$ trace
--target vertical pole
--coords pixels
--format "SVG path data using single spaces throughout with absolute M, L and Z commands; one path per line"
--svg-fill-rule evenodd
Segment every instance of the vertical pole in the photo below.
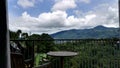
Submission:
M 11 68 L 10 63 L 10 52 L 9 54 L 10 50 L 9 52 L 8 39 L 8 35 L 7 22 L 7 14 L 6 7 L 7 9 L 6 4 L 6 0 L 0 0 L 0 9 L 1 7 L 0 14 L 0 68 Z
M 34 53 L 35 55 L 34 49 L 35 41 L 33 39 L 32 51 L 32 67 L 34 67 Z
M 118 10 L 119 16 L 119 43 L 118 44 L 120 49 L 120 0 L 119 0 L 118 5 L 119 12 Z
M 60 57 L 60 60 L 61 68 L 64 68 L 64 57 Z
M 120 0 L 118 0 L 118 8 L 119 12 L 118 10 L 119 18 L 119 30 L 120 28 Z

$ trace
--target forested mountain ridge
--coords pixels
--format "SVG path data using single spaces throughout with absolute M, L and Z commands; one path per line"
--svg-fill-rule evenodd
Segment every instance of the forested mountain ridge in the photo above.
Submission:
M 51 35 L 53 38 L 58 39 L 87 39 L 91 38 L 95 39 L 106 38 L 118 38 L 120 33 L 119 34 L 118 28 L 107 27 L 101 26 L 96 26 L 96 27 L 88 29 L 74 29 L 62 31 L 52 34 Z

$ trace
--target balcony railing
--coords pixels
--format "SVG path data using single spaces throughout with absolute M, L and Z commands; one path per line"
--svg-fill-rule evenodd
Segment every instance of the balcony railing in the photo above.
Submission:
M 36 66 L 40 65 L 45 63 L 42 58 L 44 58 L 44 55 L 49 61 L 53 62 L 51 64 L 52 67 L 50 68 L 59 68 L 61 67 L 59 62 L 60 60 L 59 58 L 55 57 L 49 57 L 51 56 L 46 57 L 46 53 L 50 51 L 71 51 L 78 52 L 78 55 L 74 57 L 65 57 L 64 68 L 120 68 L 120 43 L 119 39 L 57 39 L 53 40 L 11 40 L 9 41 L 20 42 L 21 46 L 27 49 L 23 51 L 24 58 L 27 59 L 32 58 L 33 60 L 33 65 Z

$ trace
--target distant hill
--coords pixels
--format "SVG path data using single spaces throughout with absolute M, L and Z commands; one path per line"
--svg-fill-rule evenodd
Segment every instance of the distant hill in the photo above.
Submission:
M 110 28 L 102 26 L 98 26 L 90 29 L 74 29 L 62 31 L 52 34 L 51 35 L 53 38 L 58 39 L 87 39 L 91 38 L 95 39 L 104 38 L 118 38 L 119 36 L 118 28 Z

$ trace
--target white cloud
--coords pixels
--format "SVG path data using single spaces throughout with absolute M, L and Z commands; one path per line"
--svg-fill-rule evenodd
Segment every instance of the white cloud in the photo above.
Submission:
M 48 27 L 60 27 L 64 26 L 64 22 L 67 16 L 67 13 L 63 11 L 56 11 L 54 12 L 44 13 L 40 14 L 38 18 L 39 18 L 39 23 L 40 21 L 42 25 L 43 24 L 42 26 L 50 28 Z M 40 24 L 39 26 L 41 26 Z
M 17 3 L 18 5 L 24 8 L 34 7 L 35 5 L 35 3 L 42 2 L 44 1 L 42 0 L 18 0 Z
M 89 3 L 92 1 L 90 0 L 75 0 L 73 1 L 78 2 Z M 63 1 L 61 0 L 55 0 L 53 1 L 58 2 Z M 67 0 L 69 1 L 71 0 Z
M 11 22 L 13 23 L 10 23 L 10 27 L 12 30 L 13 28 L 11 25 L 13 25 L 16 30 L 19 29 L 23 30 L 24 31 L 28 31 L 29 32 L 30 31 L 37 32 L 35 31 L 40 32 L 50 31 L 50 33 L 53 32 L 49 30 L 51 29 L 55 30 L 53 28 L 65 27 L 64 26 L 65 23 L 64 22 L 67 16 L 67 13 L 62 11 L 54 11 L 56 12 L 52 12 L 44 13 L 41 14 L 37 17 L 33 17 L 31 16 L 26 12 L 23 13 L 22 16 L 14 20 L 10 21 Z M 42 30 L 43 29 L 45 30 Z
M 104 25 L 108 27 L 118 27 L 119 22 L 118 22 L 118 8 L 117 5 L 109 5 L 109 4 L 103 4 L 99 6 L 93 10 L 92 13 L 95 13 L 97 16 L 95 19 L 91 21 L 92 23 L 96 23 L 96 25 Z M 111 24 L 112 26 L 110 26 Z M 97 22 L 97 23 L 96 22 Z
M 82 17 L 85 18 L 86 22 L 85 20 L 85 23 L 88 24 L 83 26 L 86 28 L 85 26 L 87 26 L 89 28 L 90 27 L 94 27 L 98 25 L 103 25 L 107 27 L 118 27 L 119 22 L 118 21 L 118 7 L 116 3 L 112 4 L 102 4 L 97 6 L 92 10 L 86 13 L 84 13 L 80 11 L 76 10 L 74 11 L 77 16 L 78 14 L 78 17 Z M 90 15 L 90 19 L 89 17 Z
M 64 11 L 71 8 L 75 8 L 77 6 L 75 2 L 75 0 L 59 0 L 55 1 L 55 4 L 54 4 L 51 10 L 55 11 L 56 10 L 60 10 Z
M 33 7 L 35 2 L 33 1 L 35 0 L 18 0 L 17 4 L 24 8 L 31 7 Z
M 79 26 L 83 26 L 85 25 L 85 21 L 90 20 L 95 17 L 93 16 L 95 15 L 89 15 L 84 18 L 79 18 L 72 16 L 68 16 L 66 12 L 64 11 L 56 11 L 52 12 L 44 13 L 41 14 L 37 17 L 33 17 L 31 16 L 26 12 L 23 13 L 22 16 L 13 21 L 14 25 L 12 24 L 10 24 L 10 27 L 12 27 L 13 30 L 13 27 L 11 25 L 13 25 L 15 29 L 20 29 L 24 31 L 28 31 L 29 33 L 29 31 L 38 32 L 45 32 L 52 33 L 58 31 L 60 31 L 62 29 L 79 28 L 82 28 Z
M 66 11 L 68 9 L 73 9 L 77 7 L 77 4 L 78 2 L 89 3 L 92 1 L 90 0 L 54 0 L 55 2 L 55 3 L 51 9 L 53 11 L 59 10 L 64 11 Z
M 86 19 L 85 23 L 88 24 L 91 20 L 95 18 L 97 16 L 94 14 L 89 14 L 91 15 L 86 15 L 85 18 Z
M 77 2 L 89 3 L 92 1 L 90 0 L 77 0 Z
M 20 29 L 24 31 L 31 32 L 29 31 L 36 33 L 52 33 L 63 30 L 70 29 L 81 29 L 94 27 L 98 25 L 103 25 L 109 27 L 118 27 L 118 7 L 115 5 L 104 4 L 97 6 L 92 10 L 86 13 L 81 12 L 81 10 L 79 13 L 78 9 L 76 13 L 81 14 L 81 13 L 84 15 L 82 16 L 75 17 L 74 15 L 68 16 L 69 15 L 65 12 L 67 11 L 59 10 L 56 8 L 56 11 L 48 12 L 39 14 L 38 17 L 34 17 L 29 14 L 26 12 L 22 13 L 22 16 L 18 17 L 20 18 L 15 19 L 11 19 L 10 22 L 10 29 L 11 29 L 15 30 Z M 64 10 L 68 9 L 68 7 L 65 9 Z M 11 18 L 10 16 L 9 18 Z

